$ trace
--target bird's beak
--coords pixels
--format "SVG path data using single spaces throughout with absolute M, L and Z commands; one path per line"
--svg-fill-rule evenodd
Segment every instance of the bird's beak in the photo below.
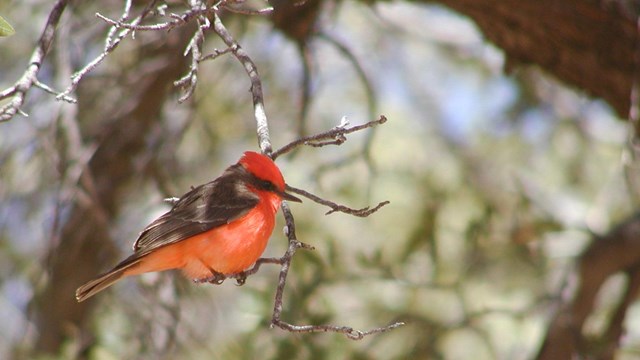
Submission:
M 283 200 L 287 200 L 289 201 L 302 203 L 302 200 L 286 192 L 282 191 L 283 192 L 278 192 L 278 193 Z

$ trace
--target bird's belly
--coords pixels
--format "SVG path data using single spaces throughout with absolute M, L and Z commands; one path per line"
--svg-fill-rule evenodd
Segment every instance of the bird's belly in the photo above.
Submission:
M 199 279 L 211 276 L 213 271 L 225 274 L 231 274 L 240 272 L 248 268 L 261 256 L 265 249 L 274 226 L 275 220 L 273 214 L 266 213 L 258 206 L 241 218 L 226 225 L 200 234 L 179 243 L 183 246 L 184 262 L 182 269 L 186 276 L 193 279 Z

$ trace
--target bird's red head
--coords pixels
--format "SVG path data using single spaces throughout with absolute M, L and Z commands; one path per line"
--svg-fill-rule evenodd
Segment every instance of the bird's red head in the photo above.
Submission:
M 276 186 L 279 191 L 285 191 L 285 181 L 279 169 L 270 157 L 251 151 L 246 151 L 238 162 L 243 165 L 245 169 L 259 178 L 270 181 Z
M 239 162 L 247 171 L 259 179 L 269 181 L 275 189 L 271 188 L 269 191 L 276 194 L 280 200 L 281 199 L 297 202 L 301 202 L 300 199 L 290 194 L 285 192 L 285 183 L 282 175 L 279 169 L 271 158 L 256 152 L 248 151 L 244 153 Z M 276 206 L 276 208 L 279 204 L 279 199 Z

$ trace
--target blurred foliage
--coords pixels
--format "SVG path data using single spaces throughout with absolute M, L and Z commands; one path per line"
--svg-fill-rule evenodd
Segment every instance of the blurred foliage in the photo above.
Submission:
M 8 21 L 0 16 L 0 37 L 14 35 L 15 31 Z
M 531 357 L 539 346 L 549 317 L 571 284 L 574 260 L 591 238 L 629 213 L 634 204 L 628 199 L 620 160 L 627 130 L 601 102 L 588 100 L 531 69 L 503 76 L 501 52 L 483 42 L 471 23 L 439 7 L 420 7 L 397 3 L 368 7 L 355 3 L 340 3 L 323 26 L 350 48 L 372 80 L 378 108 L 390 121 L 370 134 L 355 134 L 341 147 L 317 149 L 306 148 L 278 161 L 289 184 L 356 208 L 388 199 L 392 203 L 367 219 L 338 214 L 323 215 L 328 210 L 309 201 L 293 205 L 299 239 L 316 247 L 316 251 L 300 251 L 294 260 L 285 295 L 284 320 L 297 324 L 338 324 L 363 329 L 403 320 L 407 326 L 355 342 L 334 334 L 292 334 L 269 328 L 278 268 L 266 266 L 243 285 L 195 286 L 175 274 L 152 274 L 124 281 L 98 297 L 86 332 L 74 328 L 60 353 L 41 358 L 71 358 L 80 354 L 92 359 L 152 358 L 263 359 L 522 359 Z M 64 159 L 67 149 L 55 140 L 60 130 L 56 115 L 66 106 L 37 91 L 31 91 L 27 111 L 31 116 L 0 124 L 0 314 L 0 358 L 29 357 L 37 333 L 29 306 L 32 296 L 47 280 L 46 255 L 55 248 L 55 204 L 67 200 L 60 178 L 69 165 Z M 111 234 L 125 255 L 139 230 L 167 207 L 161 200 L 212 178 L 247 149 L 257 149 L 248 81 L 240 65 L 228 56 L 203 64 L 193 105 L 165 104 L 164 114 L 148 140 L 148 155 L 158 161 L 163 177 L 142 170 L 119 201 L 122 205 Z M 276 148 L 294 139 L 302 67 L 295 46 L 255 16 L 229 19 L 229 27 L 258 65 L 264 84 L 272 137 Z M 369 121 L 366 92 L 351 63 L 330 42 L 314 41 L 310 49 L 317 63 L 307 133 L 334 127 L 345 114 L 354 124 Z M 0 84 L 3 89 L 21 75 L 49 2 L 15 2 L 1 11 L 21 26 L 15 36 L 1 41 Z M 100 51 L 106 26 L 95 21 L 93 12 L 119 13 L 118 2 L 77 5 L 61 24 L 73 65 L 78 67 Z M 140 33 L 91 77 L 85 86 L 99 86 L 118 81 L 119 66 L 139 66 L 141 72 L 147 64 L 131 64 L 127 54 L 146 40 Z M 620 354 L 631 354 L 640 347 L 640 329 L 631 327 Z M 286 250 L 285 238 L 277 229 L 265 256 L 278 256 Z M 63 89 L 66 81 L 47 69 L 41 80 Z M 109 112 L 109 98 L 86 99 L 100 112 Z M 85 133 L 99 133 L 99 124 L 80 124 Z M 211 34 L 209 48 L 221 45 Z M 32 13 L 29 23 L 19 20 Z M 631 321 L 639 316 L 635 305 Z

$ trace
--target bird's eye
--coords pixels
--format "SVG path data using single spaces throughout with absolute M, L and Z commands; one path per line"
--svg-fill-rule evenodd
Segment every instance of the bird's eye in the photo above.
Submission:
M 274 191 L 275 189 L 275 185 L 271 182 L 267 180 L 259 179 L 258 178 L 257 184 L 260 189 L 268 191 Z

